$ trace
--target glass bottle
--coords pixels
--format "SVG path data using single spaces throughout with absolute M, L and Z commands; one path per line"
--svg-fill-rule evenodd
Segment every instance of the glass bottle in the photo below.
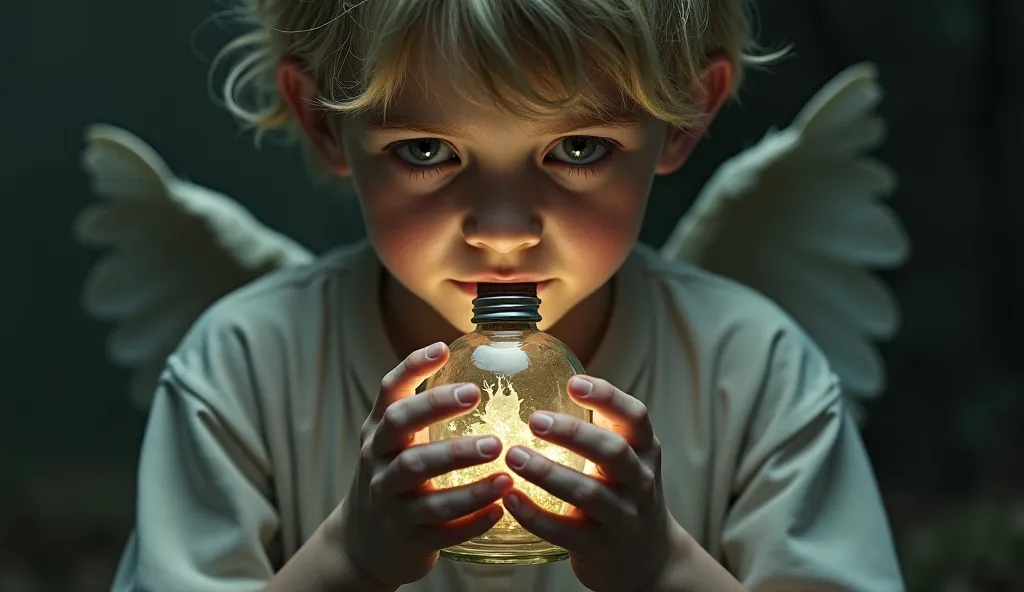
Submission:
M 478 328 L 449 344 L 450 357 L 446 365 L 428 380 L 426 387 L 465 382 L 477 384 L 481 391 L 481 403 L 472 413 L 433 424 L 429 429 L 430 442 L 465 436 L 493 434 L 503 442 L 502 454 L 494 461 L 449 473 L 433 480 L 437 487 L 446 488 L 471 483 L 494 473 L 508 472 L 517 488 L 541 507 L 556 513 L 566 512 L 569 505 L 511 471 L 504 462 L 505 454 L 511 446 L 522 445 L 566 466 L 582 471 L 585 461 L 583 457 L 534 436 L 527 423 L 533 411 L 544 410 L 567 414 L 588 422 L 592 421 L 592 413 L 569 398 L 566 385 L 572 376 L 583 372 L 583 367 L 573 353 L 561 341 L 537 329 L 536 323 L 541 320 L 536 284 L 482 284 L 478 285 L 478 297 L 473 300 L 473 322 Z M 442 556 L 455 560 L 479 563 L 528 565 L 563 560 L 569 556 L 565 550 L 528 532 L 506 511 L 500 521 L 486 533 L 462 544 L 441 551 Z

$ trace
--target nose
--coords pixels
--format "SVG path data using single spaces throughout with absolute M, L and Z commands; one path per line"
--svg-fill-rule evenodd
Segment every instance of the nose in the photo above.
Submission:
M 480 204 L 466 219 L 463 225 L 463 235 L 467 243 L 477 248 L 488 249 L 505 254 L 532 247 L 541 241 L 542 227 L 539 219 L 528 211 L 524 204 L 515 202 L 518 200 L 502 200 L 498 202 L 492 201 L 486 204 Z

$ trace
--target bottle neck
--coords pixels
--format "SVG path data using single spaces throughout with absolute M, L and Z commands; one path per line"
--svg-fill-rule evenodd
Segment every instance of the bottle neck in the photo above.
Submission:
M 480 284 L 478 297 L 473 300 L 473 317 L 470 321 L 478 326 L 489 325 L 530 325 L 534 327 L 542 320 L 539 310 L 540 300 L 536 295 L 536 288 L 534 284 L 512 284 L 508 286 L 489 284 Z
M 539 331 L 535 322 L 524 322 L 520 321 L 512 322 L 505 321 L 501 322 L 487 322 L 477 323 L 476 332 L 481 333 L 492 333 L 515 332 L 520 333 L 530 331 Z

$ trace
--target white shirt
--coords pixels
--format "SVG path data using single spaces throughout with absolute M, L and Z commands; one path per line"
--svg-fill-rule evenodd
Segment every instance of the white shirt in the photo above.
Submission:
M 375 399 L 381 378 L 400 361 L 387 340 L 379 305 L 382 266 L 366 242 L 332 252 L 311 265 L 275 273 L 224 298 L 205 313 L 169 360 L 153 404 L 140 459 L 136 528 L 122 558 L 113 590 L 172 592 L 258 591 L 342 500 L 358 462 L 359 430 Z M 749 588 L 802 590 L 903 591 L 887 520 L 860 436 L 841 404 L 838 383 L 819 350 L 795 324 L 769 301 L 740 285 L 688 266 L 664 261 L 650 249 L 638 245 L 615 277 L 616 297 L 606 335 L 587 371 L 645 402 L 663 449 L 663 487 L 670 513 L 705 548 Z M 513 591 L 566 592 L 583 591 L 567 561 L 536 567 L 481 566 L 441 560 L 427 577 L 400 589 L 409 592 Z

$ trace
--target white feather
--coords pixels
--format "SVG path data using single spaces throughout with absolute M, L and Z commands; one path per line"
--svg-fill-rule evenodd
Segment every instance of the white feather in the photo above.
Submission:
M 93 317 L 118 324 L 108 340 L 108 354 L 112 361 L 133 371 L 130 391 L 133 402 L 147 406 L 166 359 L 201 313 L 222 296 L 275 269 L 309 262 L 314 255 L 300 245 L 262 225 L 240 204 L 215 192 L 177 178 L 154 150 L 128 131 L 106 125 L 96 125 L 87 129 L 83 164 L 90 177 L 92 190 L 104 199 L 86 208 L 75 221 L 75 235 L 80 244 L 107 251 L 87 277 L 83 292 L 83 306 Z
M 874 111 L 882 95 L 875 67 L 869 64 L 857 64 L 840 73 L 813 97 L 788 129 L 768 132 L 758 144 L 727 161 L 715 173 L 662 248 L 667 258 L 685 261 L 746 284 L 774 300 L 802 326 L 825 353 L 852 401 L 878 395 L 885 387 L 885 371 L 874 341 L 892 337 L 899 324 L 899 308 L 889 289 L 872 273 L 877 269 L 898 267 L 907 259 L 910 243 L 897 217 L 880 199 L 895 189 L 895 174 L 868 153 L 883 142 L 886 127 Z

